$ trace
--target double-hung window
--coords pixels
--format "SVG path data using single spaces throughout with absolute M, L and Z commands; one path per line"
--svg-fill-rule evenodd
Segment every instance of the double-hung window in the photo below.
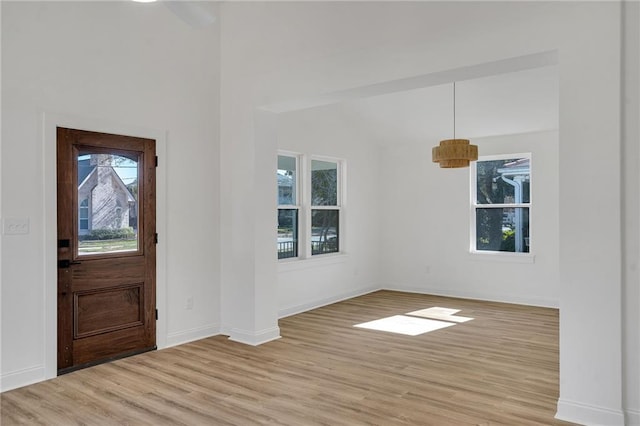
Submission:
M 304 259 L 319 255 L 340 252 L 340 232 L 341 214 L 344 208 L 342 203 L 343 161 L 339 160 L 281 152 L 278 156 L 277 171 L 278 204 L 277 227 L 277 245 L 278 259 L 297 258 Z
M 311 159 L 311 254 L 316 255 L 339 252 L 339 245 L 340 201 L 340 163 L 333 161 L 328 161 L 317 159 Z
M 277 250 L 279 259 L 287 258 L 298 257 L 298 238 L 299 232 L 298 228 L 300 207 L 298 190 L 299 186 L 298 182 L 299 178 L 299 157 L 294 155 L 279 155 L 277 169 L 278 205 L 278 221 Z
M 530 227 L 529 222 L 531 206 L 531 156 L 529 153 L 481 157 L 471 168 L 472 223 L 471 242 L 471 250 L 479 252 L 502 252 L 525 253 L 530 252 Z

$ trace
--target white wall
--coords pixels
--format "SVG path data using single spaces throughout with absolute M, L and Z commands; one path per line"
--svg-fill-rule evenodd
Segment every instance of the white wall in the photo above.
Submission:
M 623 128 L 622 149 L 623 157 L 622 166 L 623 246 L 623 267 L 622 271 L 623 281 L 623 355 L 624 389 L 623 394 L 628 424 L 640 425 L 640 379 L 640 336 L 640 270 L 640 166 L 640 93 L 640 2 L 625 2 L 623 12 L 624 35 L 623 82 Z
M 560 395 L 558 414 L 560 418 L 593 424 L 619 424 L 622 420 L 622 378 L 625 374 L 621 365 L 621 236 L 610 229 L 620 229 L 620 192 L 612 189 L 620 186 L 620 173 L 603 174 L 602 170 L 618 170 L 620 166 L 620 16 L 619 3 L 602 7 L 579 4 L 579 24 L 574 28 L 575 34 L 591 33 L 595 38 L 588 41 L 571 37 L 564 40 L 560 53 L 560 358 Z M 607 226 L 593 226 L 606 217 Z M 594 206 L 593 193 L 600 194 Z
M 469 254 L 470 236 L 470 169 L 440 169 L 437 164 L 431 162 L 431 145 L 426 143 L 419 146 L 409 145 L 386 149 L 384 166 L 381 170 L 385 200 L 381 228 L 384 232 L 383 257 L 388 264 L 383 274 L 387 286 L 394 289 L 481 299 L 557 307 L 559 302 L 559 276 L 558 253 L 559 238 L 558 195 L 558 131 L 551 131 L 486 138 L 472 139 L 472 143 L 478 144 L 480 156 L 532 152 L 532 192 L 531 229 L 534 263 L 528 257 L 513 263 L 513 257 Z
M 2 242 L 2 389 L 8 389 L 55 375 L 56 353 L 55 326 L 56 258 L 55 225 L 55 139 L 50 135 L 56 124 L 85 126 L 93 130 L 157 137 L 160 161 L 158 172 L 158 307 L 160 312 L 158 344 L 164 346 L 218 332 L 219 318 L 219 148 L 218 141 L 219 97 L 219 26 L 195 29 L 181 21 L 161 4 L 139 4 L 131 2 L 2 2 L 2 217 L 24 217 L 30 219 L 30 234 L 4 236 Z M 186 297 L 194 297 L 193 310 L 184 310 Z
M 0 120 L 0 216 L 2 216 L 2 202 L 1 189 L 3 184 L 2 163 L 1 159 L 3 154 L 2 153 L 2 121 Z M 2 285 L 2 238 L 2 233 L 0 232 L 0 322 L 2 317 Z M 2 377 L 2 345 L 3 340 L 2 335 L 3 335 L 2 331 L 1 322 L 0 323 L 0 377 Z M 2 71 L 2 56 L 0 53 L 0 89 L 1 91 Z M 2 22 L 2 8 L 0 4 L 0 26 Z M 2 31 L 0 31 L 0 50 L 2 46 Z M 2 115 L 2 104 L 0 100 L 0 118 Z M 0 392 L 2 391 L 2 380 L 0 379 Z
M 621 202 L 619 187 L 620 149 L 620 4 L 603 2 L 509 3 L 500 2 L 440 3 L 326 3 L 227 3 L 223 4 L 222 63 L 221 146 L 223 157 L 222 227 L 249 249 L 223 256 L 223 320 L 251 327 L 255 335 L 273 327 L 273 316 L 268 321 L 243 324 L 237 312 L 255 309 L 254 302 L 276 312 L 279 305 L 271 300 L 263 303 L 256 299 L 255 269 L 274 262 L 270 253 L 266 256 L 254 250 L 257 232 L 242 227 L 242 212 L 252 205 L 256 195 L 273 190 L 273 179 L 265 168 L 262 178 L 241 168 L 259 151 L 254 141 L 254 111 L 255 107 L 322 96 L 326 99 L 339 90 L 557 49 L 559 56 L 560 117 L 559 134 L 559 302 L 561 313 L 559 418 L 593 424 L 623 424 L 622 378 L 627 374 L 622 370 L 621 291 L 621 239 L 620 230 Z M 278 273 L 272 270 L 268 276 L 260 276 L 260 286 L 277 292 Z M 601 222 L 605 210 L 608 227 L 593 226 Z M 241 270 L 241 254 L 249 266 Z M 269 159 L 276 154 L 260 151 Z M 594 207 L 593 193 L 600 194 Z M 273 217 L 272 211 L 264 211 L 265 217 Z M 603 179 L 602 170 L 611 171 Z M 638 310 L 637 300 L 630 307 Z M 639 380 L 630 378 L 632 387 Z
M 283 260 L 278 263 L 278 308 L 280 316 L 292 314 L 335 301 L 380 289 L 380 244 L 381 222 L 380 209 L 384 194 L 380 190 L 380 171 L 379 148 L 369 135 L 368 129 L 356 124 L 344 114 L 340 104 L 280 114 L 278 122 L 278 148 L 302 154 L 325 156 L 343 159 L 346 163 L 346 192 L 343 196 L 344 204 L 341 213 L 345 218 L 340 231 L 340 247 L 342 255 L 315 256 L 305 260 Z

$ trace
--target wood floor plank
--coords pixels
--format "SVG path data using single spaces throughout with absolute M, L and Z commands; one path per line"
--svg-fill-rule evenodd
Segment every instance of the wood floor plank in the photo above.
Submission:
M 51 380 L 1 394 L 1 425 L 296 425 L 432 425 L 436 426 L 489 425 L 559 425 L 568 424 L 554 419 L 558 392 L 558 310 L 389 291 L 380 291 L 279 320 L 282 339 L 256 347 L 243 345 L 218 336 L 163 350 L 148 353 L 79 371 Z M 358 328 L 354 325 L 432 307 L 459 309 L 456 315 L 474 319 L 431 332 L 415 336 Z

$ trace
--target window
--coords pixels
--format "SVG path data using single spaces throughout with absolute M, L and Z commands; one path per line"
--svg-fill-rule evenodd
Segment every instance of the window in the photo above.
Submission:
M 340 252 L 340 228 L 342 204 L 342 161 L 322 158 L 310 158 L 299 154 L 279 153 L 277 169 L 278 204 L 277 227 L 277 245 L 278 259 L 295 258 L 305 259 L 313 256 Z
M 278 155 L 277 175 L 278 197 L 278 221 L 277 250 L 279 259 L 297 257 L 298 255 L 298 216 L 299 210 L 297 190 L 299 186 L 298 183 L 298 158 L 294 156 Z
M 311 254 L 316 255 L 339 252 L 339 220 L 340 208 L 338 200 L 339 190 L 338 186 L 339 170 L 338 163 L 333 161 L 311 160 Z
M 88 233 L 89 229 L 89 201 L 86 197 L 79 205 L 79 230 L 81 235 Z
M 483 251 L 525 253 L 530 252 L 530 227 L 529 222 L 531 206 L 531 154 L 512 154 L 503 156 L 482 157 L 471 167 L 472 217 L 472 236 L 471 247 L 472 251 Z

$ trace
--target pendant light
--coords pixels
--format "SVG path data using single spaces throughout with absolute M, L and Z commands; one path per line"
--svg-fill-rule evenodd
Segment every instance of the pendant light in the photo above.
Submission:
M 455 90 L 455 81 L 453 84 L 453 139 L 442 140 L 438 146 L 432 148 L 432 161 L 439 164 L 441 168 L 461 168 L 469 166 L 470 161 L 476 161 L 478 157 L 478 149 L 477 145 L 471 145 L 469 139 L 456 139 L 455 132 L 455 117 L 456 113 L 455 106 L 456 99 Z

